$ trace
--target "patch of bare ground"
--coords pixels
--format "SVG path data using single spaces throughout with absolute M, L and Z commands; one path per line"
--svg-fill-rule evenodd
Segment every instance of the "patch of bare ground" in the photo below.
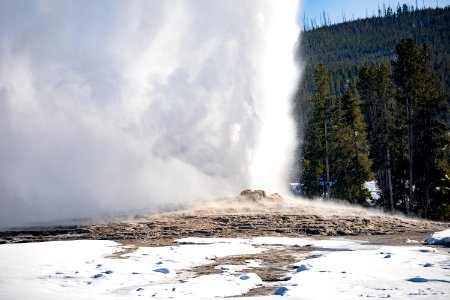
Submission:
M 404 243 L 407 239 L 422 241 L 432 232 L 448 228 L 449 224 L 407 218 L 382 214 L 378 212 L 347 206 L 294 199 L 283 199 L 277 196 L 273 198 L 254 200 L 249 200 L 238 198 L 225 201 L 217 201 L 205 204 L 198 208 L 137 218 L 121 222 L 68 226 L 54 226 L 35 228 L 17 228 L 13 230 L 0 232 L 0 243 L 38 242 L 42 241 L 91 239 L 100 240 L 114 240 L 125 245 L 146 246 L 163 246 L 173 244 L 174 240 L 186 237 L 213 237 L 248 238 L 260 236 L 279 236 L 288 237 L 311 236 L 322 238 L 333 236 L 360 239 L 375 243 L 396 244 Z
M 223 257 L 214 259 L 212 263 L 195 267 L 189 270 L 195 278 L 196 276 L 216 274 L 226 271 L 226 265 L 242 266 L 238 273 L 255 273 L 262 279 L 263 283 L 259 286 L 250 290 L 246 293 L 238 296 L 241 297 L 271 295 L 284 282 L 290 279 L 286 274 L 296 268 L 292 265 L 302 258 L 308 258 L 308 253 L 315 249 L 308 247 L 270 247 L 269 250 L 256 254 L 239 255 Z M 258 265 L 248 264 L 251 262 L 254 262 Z
M 449 224 L 396 216 L 349 206 L 295 199 L 283 199 L 277 194 L 266 196 L 256 193 L 230 200 L 216 201 L 186 210 L 142 217 L 136 217 L 130 220 L 97 224 L 19 228 L 0 232 L 0 243 L 14 243 L 88 239 L 97 240 L 113 240 L 123 245 L 122 250 L 113 254 L 111 258 L 120 258 L 142 246 L 164 246 L 173 245 L 177 239 L 188 237 L 250 238 L 263 236 L 298 237 L 314 237 L 314 239 L 327 239 L 335 236 L 365 241 L 372 244 L 403 245 L 410 243 L 421 243 L 432 232 L 447 229 Z M 293 263 L 308 257 L 313 249 L 309 247 L 283 247 L 260 245 L 266 250 L 259 254 L 232 256 L 213 259 L 211 263 L 180 272 L 180 278 L 189 278 L 223 272 L 221 266 L 229 265 L 242 266 L 240 272 L 257 273 L 264 283 L 240 296 L 259 296 L 273 294 L 293 268 Z M 247 264 L 251 260 L 258 264 Z

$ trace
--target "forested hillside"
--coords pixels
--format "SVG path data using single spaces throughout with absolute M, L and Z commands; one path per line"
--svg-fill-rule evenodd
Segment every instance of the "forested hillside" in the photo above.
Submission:
M 311 197 L 338 198 L 366 206 L 369 194 L 363 183 L 375 179 L 380 190 L 380 197 L 377 204 L 388 211 L 398 211 L 427 218 L 450 221 L 449 84 L 449 64 L 450 8 L 416 11 L 404 5 L 395 12 L 388 8 L 383 16 L 313 29 L 305 32 L 300 49 L 301 56 L 307 67 L 296 98 L 296 114 L 299 126 L 300 146 L 298 150 L 297 177 L 302 183 L 304 195 Z
M 418 45 L 427 44 L 433 51 L 433 65 L 440 78 L 445 84 L 447 95 L 450 91 L 450 7 L 434 9 L 415 10 L 405 5 L 394 10 L 389 8 L 380 16 L 312 29 L 301 33 L 301 42 L 298 51 L 298 58 L 304 63 L 305 69 L 302 90 L 303 96 L 310 96 L 313 89 L 313 71 L 316 65 L 321 62 L 328 66 L 330 74 L 330 94 L 341 94 L 346 84 L 354 91 L 360 66 L 366 63 L 382 63 L 389 64 L 395 56 L 395 46 L 402 38 L 411 38 Z

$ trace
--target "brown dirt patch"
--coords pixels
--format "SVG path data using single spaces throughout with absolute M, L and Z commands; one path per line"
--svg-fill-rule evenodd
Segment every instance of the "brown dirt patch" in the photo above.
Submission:
M 336 236 L 365 240 L 374 243 L 395 244 L 403 244 L 407 239 L 422 241 L 432 232 L 449 228 L 449 223 L 439 223 L 428 221 L 403 218 L 396 216 L 384 215 L 376 212 L 348 206 L 330 205 L 318 202 L 294 200 L 264 201 L 246 201 L 231 200 L 206 204 L 200 208 L 137 218 L 125 221 L 100 224 L 93 224 L 69 226 L 53 226 L 36 228 L 17 228 L 13 230 L 0 232 L 0 243 L 39 242 L 43 241 L 88 239 L 103 240 L 114 240 L 125 245 L 144 246 L 158 246 L 171 245 L 177 239 L 187 237 L 214 237 L 247 238 L 261 236 L 279 236 L 288 237 L 311 236 L 318 238 Z

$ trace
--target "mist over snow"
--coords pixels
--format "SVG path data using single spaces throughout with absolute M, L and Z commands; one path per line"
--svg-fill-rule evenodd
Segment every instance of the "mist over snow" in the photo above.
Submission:
M 205 1 L 2 1 L 0 5 L 0 227 L 26 225 L 78 218 L 92 218 L 163 209 L 171 205 L 234 195 L 244 188 L 263 188 L 279 193 L 285 186 L 295 146 L 294 122 L 290 116 L 292 95 L 296 81 L 297 71 L 294 62 L 294 51 L 298 33 L 296 25 L 297 1 L 254 0 L 238 1 L 209 0 Z

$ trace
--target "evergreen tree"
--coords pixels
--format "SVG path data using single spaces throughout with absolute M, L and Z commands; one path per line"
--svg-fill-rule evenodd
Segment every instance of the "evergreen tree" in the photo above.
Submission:
M 375 86 L 376 96 L 378 100 L 378 108 L 376 118 L 377 137 L 373 142 L 372 156 L 377 158 L 379 167 L 378 174 L 378 178 L 381 188 L 385 207 L 392 212 L 395 208 L 394 201 L 393 186 L 392 167 L 394 162 L 394 158 L 392 155 L 392 149 L 394 148 L 395 138 L 395 128 L 394 117 L 395 103 L 394 103 L 392 87 L 390 84 L 390 74 L 388 68 L 383 63 L 375 71 Z
M 381 188 L 381 203 L 386 210 L 394 211 L 393 179 L 392 174 L 393 157 L 392 152 L 394 147 L 393 142 L 395 140 L 394 133 L 394 109 L 393 92 L 390 85 L 389 70 L 384 64 L 380 64 L 378 68 L 366 65 L 361 68 L 357 82 L 357 86 L 362 102 L 362 109 L 366 122 L 368 130 L 368 140 L 370 147 L 370 153 L 369 158 L 373 161 L 372 170 L 376 174 L 378 186 Z
M 351 172 L 350 167 L 354 158 L 351 154 L 353 149 L 352 142 L 352 131 L 350 126 L 345 122 L 344 115 L 344 111 L 342 105 L 341 97 L 335 97 L 333 105 L 330 123 L 330 148 L 331 177 L 333 185 L 331 194 L 333 198 L 342 199 L 349 199 L 349 195 L 352 195 L 351 182 Z
M 419 85 L 420 100 L 417 104 L 416 114 L 414 120 L 416 130 L 415 139 L 416 148 L 414 152 L 416 165 L 415 168 L 416 188 L 415 192 L 420 202 L 420 214 L 424 217 L 430 217 L 432 205 L 432 200 L 442 193 L 440 187 L 445 189 L 445 185 L 449 187 L 448 175 L 450 175 L 448 165 L 449 144 L 447 120 L 448 114 L 448 102 L 442 85 L 437 78 L 437 74 L 433 71 L 431 60 L 432 54 L 430 48 L 425 44 L 420 52 L 420 77 L 421 81 Z M 443 207 L 449 209 L 450 199 L 448 197 L 446 202 L 434 203 L 435 207 Z
M 304 169 L 302 181 L 304 185 L 304 192 L 310 197 L 322 194 L 327 197 L 329 192 L 325 183 L 329 181 L 329 140 L 328 131 L 330 99 L 329 92 L 329 80 L 327 68 L 323 64 L 319 64 L 316 69 L 314 76 L 315 90 L 315 94 L 313 98 L 314 106 L 313 114 L 306 127 L 303 151 L 304 159 L 303 161 Z
M 343 120 L 345 130 L 349 132 L 349 140 L 342 140 L 343 143 L 347 143 L 347 145 L 342 145 L 343 148 L 349 148 L 347 155 L 352 161 L 346 166 L 347 180 L 347 199 L 354 203 L 365 203 L 365 201 L 369 195 L 367 190 L 363 186 L 364 183 L 370 179 L 371 175 L 370 171 L 371 163 L 368 157 L 369 150 L 366 135 L 366 128 L 361 111 L 359 102 L 352 94 L 349 88 L 347 86 L 345 93 L 341 99 L 342 104 Z M 347 133 L 343 136 L 347 137 Z
M 304 170 L 302 180 L 305 194 L 310 197 L 323 195 L 326 199 L 331 196 L 348 200 L 354 203 L 364 203 L 369 195 L 363 185 L 370 177 L 370 161 L 368 157 L 368 145 L 366 139 L 365 126 L 362 115 L 359 102 L 347 88 L 343 98 L 334 98 L 329 95 L 328 69 L 323 64 L 319 64 L 316 69 L 314 82 L 316 87 L 313 99 L 315 106 L 307 126 L 303 148 L 304 157 L 303 162 Z
M 444 194 L 448 193 L 449 185 L 449 154 L 448 101 L 442 86 L 439 81 L 437 75 L 433 70 L 431 62 L 431 51 L 427 45 L 420 50 L 410 38 L 401 41 L 396 48 L 398 58 L 392 62 L 393 68 L 393 77 L 397 90 L 396 99 L 405 112 L 399 126 L 407 128 L 406 132 L 408 149 L 408 195 L 409 201 L 408 214 L 415 212 L 424 217 L 429 217 L 432 212 L 434 219 L 439 214 L 445 214 L 445 210 L 450 212 L 449 199 L 445 200 Z
M 372 64 L 389 63 L 395 53 L 395 46 L 405 36 L 410 37 L 418 44 L 428 43 L 433 49 L 433 68 L 438 72 L 440 80 L 444 82 L 445 89 L 447 96 L 450 91 L 450 41 L 448 34 L 450 26 L 450 7 L 431 9 L 424 9 L 403 11 L 400 6 L 400 14 L 396 14 L 396 7 L 386 9 L 384 17 L 373 17 L 316 28 L 308 28 L 302 32 L 301 41 L 298 50 L 298 56 L 304 64 L 305 70 L 303 74 L 302 93 L 309 97 L 314 92 L 313 81 L 314 67 L 320 62 L 326 63 L 330 76 L 330 95 L 340 95 L 342 90 L 342 83 L 348 82 L 353 93 L 360 69 L 361 64 L 367 63 Z
M 357 88 L 362 102 L 361 107 L 367 127 L 368 141 L 372 144 L 376 134 L 375 120 L 377 113 L 377 104 L 375 90 L 375 70 L 373 67 L 366 64 L 367 65 L 362 66 L 359 73 L 357 83 Z
M 412 214 L 414 211 L 414 153 L 414 132 L 415 127 L 414 124 L 415 110 L 420 97 L 421 97 L 421 85 L 424 83 L 421 81 L 420 54 L 412 39 L 402 39 L 396 47 L 396 51 L 397 55 L 396 60 L 392 61 L 393 71 L 393 78 L 397 88 L 397 99 L 404 108 L 405 113 L 403 119 L 403 123 L 406 124 L 407 132 L 408 158 L 408 191 L 409 189 L 408 197 L 409 199 L 408 214 Z
M 300 52 L 307 63 L 305 73 L 297 94 L 296 106 L 299 110 L 300 128 L 305 128 L 304 143 L 301 150 L 304 170 L 302 180 L 307 196 L 330 196 L 364 204 L 367 194 L 361 185 L 371 177 L 370 166 L 381 191 L 380 205 L 390 211 L 395 209 L 433 219 L 450 221 L 450 129 L 449 98 L 448 94 L 450 83 L 449 71 L 448 32 L 450 8 L 417 10 L 399 5 L 397 12 L 390 8 L 384 9 L 385 17 L 372 18 L 309 30 L 303 33 Z M 429 46 L 418 48 L 414 42 L 431 44 L 436 51 L 433 56 Z M 392 74 L 386 64 L 395 54 L 395 59 L 391 62 Z M 361 101 L 354 97 L 355 86 Z M 413 38 L 399 41 L 405 34 Z M 333 182 L 333 187 L 327 186 L 326 182 Z M 318 60 L 327 63 L 318 65 Z M 345 95 L 341 95 L 345 85 Z

